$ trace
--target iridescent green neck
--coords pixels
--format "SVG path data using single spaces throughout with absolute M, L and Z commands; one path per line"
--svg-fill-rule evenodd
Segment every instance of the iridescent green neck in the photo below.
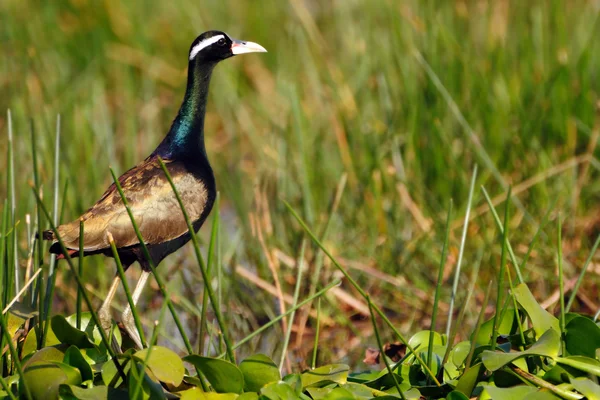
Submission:
M 210 80 L 213 69 L 216 63 L 205 63 L 198 60 L 193 60 L 189 63 L 187 87 L 183 102 L 177 116 L 173 122 L 168 134 L 157 148 L 154 153 L 166 159 L 171 159 L 201 157 L 206 159 L 206 153 L 204 141 L 204 123 L 208 93 Z

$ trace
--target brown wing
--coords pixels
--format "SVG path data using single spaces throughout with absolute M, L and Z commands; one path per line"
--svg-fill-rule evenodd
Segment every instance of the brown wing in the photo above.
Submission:
M 175 239 L 188 231 L 186 223 L 174 193 L 155 156 L 149 158 L 124 174 L 118 179 L 146 244 L 156 244 Z M 130 219 L 114 182 L 96 204 L 80 217 L 84 219 L 84 251 L 96 251 L 110 248 L 106 232 L 111 232 L 117 248 L 131 246 L 139 243 Z M 164 160 L 192 221 L 199 219 L 207 201 L 207 190 L 203 182 L 187 171 L 181 163 Z M 79 249 L 79 218 L 78 220 L 59 226 L 58 231 L 68 249 Z

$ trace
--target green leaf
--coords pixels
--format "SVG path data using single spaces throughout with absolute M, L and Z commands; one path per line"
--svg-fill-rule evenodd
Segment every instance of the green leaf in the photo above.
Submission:
M 166 399 L 162 386 L 159 383 L 154 381 L 143 367 L 141 363 L 135 363 L 134 367 L 130 369 L 127 377 L 128 383 L 128 390 L 130 398 L 137 400 L 147 399 L 152 400 Z M 138 389 L 136 397 L 136 389 Z
M 360 399 L 361 397 L 366 398 L 371 398 L 371 396 L 367 397 L 362 397 L 364 396 L 359 397 L 355 395 L 351 392 L 345 388 L 341 387 L 339 387 L 330 391 L 324 398 L 326 400 L 351 400 Z
M 445 344 L 443 339 L 441 335 L 434 331 L 424 330 L 419 332 L 418 332 L 412 336 L 409 340 L 409 345 L 413 348 L 417 348 L 420 350 L 429 346 L 429 341 L 430 331 L 433 335 L 433 344 L 434 346 L 438 345 L 442 346 Z
M 261 397 L 265 397 L 271 400 L 289 400 L 300 399 L 300 396 L 296 394 L 296 393 L 292 387 L 286 383 L 282 382 L 274 382 L 267 385 L 260 390 Z
M 111 386 L 118 387 L 122 382 L 122 377 L 120 376 L 117 377 L 118 373 L 115 363 L 114 359 L 110 359 L 110 360 L 103 364 L 101 372 L 102 380 L 106 386 Z M 118 360 L 122 368 L 124 373 L 127 374 L 130 368 L 130 363 L 128 358 L 123 357 Z
M 500 388 L 493 386 L 483 385 L 484 390 L 492 399 L 513 400 L 524 400 L 538 391 L 538 388 L 530 386 L 526 386 L 522 385 L 509 388 Z
M 79 370 L 63 363 L 54 361 L 36 361 L 28 365 L 24 372 L 23 382 L 19 383 L 20 392 L 23 397 L 23 383 L 27 385 L 34 399 L 53 399 L 58 397 L 58 389 L 61 384 L 79 385 L 82 382 Z
M 553 384 L 570 383 L 570 378 L 574 377 L 578 377 L 586 374 L 579 370 L 568 367 L 564 368 L 561 365 L 557 364 L 551 368 L 543 375 L 543 379 Z
M 128 400 L 130 395 L 125 391 L 105 386 L 97 386 L 87 389 L 81 388 L 77 386 L 62 384 L 59 387 L 59 394 L 61 399 L 68 400 Z
M 73 345 L 77 346 L 79 348 L 90 348 L 95 346 L 86 333 L 75 328 L 61 315 L 54 315 L 51 320 L 51 325 L 54 332 L 59 341 L 64 344 Z
M 175 353 L 173 351 L 161 346 L 153 346 L 150 351 L 150 356 L 146 363 L 146 365 L 156 377 L 160 381 L 174 386 L 175 387 L 179 386 L 183 380 L 185 369 L 184 365 L 180 357 Z M 144 361 L 148 353 L 149 349 L 144 349 L 135 353 L 134 356 L 142 362 Z
M 560 332 L 560 327 L 558 319 L 556 318 L 540 306 L 527 286 L 523 282 L 516 286 L 513 293 L 517 301 L 523 308 L 526 312 L 531 320 L 532 324 L 538 338 L 550 329 L 552 329 L 557 332 Z
M 228 393 L 224 394 L 211 392 L 205 393 L 199 388 L 196 387 L 177 393 L 182 396 L 179 398 L 182 400 L 236 400 L 234 399 L 243 400 L 254 400 L 258 399 L 258 395 L 255 393 L 246 393 L 239 395 L 232 393 Z
M 471 345 L 470 341 L 464 341 L 460 342 L 453 347 L 450 352 L 449 358 L 456 367 L 461 367 L 466 360 L 470 351 Z
M 566 326 L 566 330 L 565 341 L 567 350 L 570 355 L 577 355 L 595 358 L 596 354 L 596 349 L 600 348 L 600 328 L 592 320 L 582 316 L 572 318 Z
M 600 376 L 600 361 L 586 357 L 580 356 L 572 356 L 570 357 L 557 357 L 556 362 L 579 370 L 588 373 L 598 376 Z
M 88 337 L 95 345 L 99 347 L 101 352 L 106 352 L 105 346 L 102 341 L 102 337 L 98 327 L 95 325 L 94 321 L 90 312 L 81 312 L 81 324 L 82 330 L 86 333 Z M 122 339 L 119 328 L 115 325 L 112 332 L 117 341 L 117 342 L 120 347 L 122 343 Z M 76 314 L 72 314 L 65 319 L 72 327 L 76 329 Z M 77 346 L 81 349 L 84 347 Z
M 302 379 L 300 374 L 296 373 L 292 374 L 289 374 L 285 376 L 282 380 L 293 388 L 297 395 L 301 395 L 303 387 L 302 386 Z
M 330 383 L 335 383 L 342 384 L 347 382 L 349 366 L 345 364 L 333 364 L 321 367 L 305 372 L 301 375 L 302 379 L 302 384 L 304 388 L 311 386 L 323 386 Z
M 242 393 L 244 386 L 244 377 L 241 370 L 234 364 L 224 360 L 210 358 L 197 355 L 187 355 L 183 360 L 192 364 L 202 372 L 215 391 L 219 393 Z
M 37 334 L 39 330 L 39 325 L 37 325 L 29 331 L 26 338 L 21 351 L 21 356 L 24 357 L 28 355 L 37 350 L 37 346 L 38 340 Z M 56 337 L 50 325 L 46 336 L 46 346 L 52 346 L 60 344 L 60 341 Z
M 544 356 L 554 358 L 558 356 L 560 348 L 560 338 L 558 332 L 552 329 L 550 329 L 544 333 L 535 344 L 525 351 L 517 352 L 504 353 L 496 351 L 484 351 L 481 358 L 486 368 L 492 371 L 495 371 L 521 357 L 532 355 Z
M 90 380 L 94 379 L 93 372 L 89 363 L 85 359 L 78 348 L 75 346 L 70 346 L 64 354 L 63 363 L 71 366 L 76 368 L 80 371 L 83 381 Z
M 469 398 L 462 393 L 458 391 L 452 391 L 446 396 L 446 400 L 469 400 Z
M 320 400 L 325 398 L 333 389 L 329 387 L 325 388 L 313 387 L 311 387 L 306 389 L 307 392 L 313 400 Z
M 600 386 L 587 378 L 571 378 L 570 382 L 576 390 L 582 394 L 589 399 L 600 399 Z
M 244 387 L 244 391 L 253 392 L 257 392 L 268 383 L 280 381 L 281 377 L 278 367 L 268 356 L 261 354 L 257 354 L 247 358 L 240 363 L 239 367 L 244 377 L 245 386 Z
M 489 345 L 490 343 L 493 329 L 494 319 L 492 318 L 482 324 L 479 330 L 477 337 L 473 338 L 474 331 L 469 340 L 475 342 L 475 347 Z M 514 308 L 510 307 L 506 309 L 498 326 L 498 335 L 509 335 L 512 331 L 515 319 L 515 312 Z
M 67 349 L 67 345 L 55 345 L 57 346 L 46 347 L 36 352 L 23 363 L 23 368 L 26 369 L 30 364 L 41 361 L 48 362 L 54 361 L 61 362 L 63 361 L 64 355 Z
M 237 398 L 237 400 L 258 400 L 259 396 L 258 397 L 258 393 L 252 392 L 247 392 L 240 394 Z
M 352 394 L 356 398 L 367 398 L 369 399 L 375 397 L 385 396 L 387 394 L 383 391 L 379 390 L 367 386 L 363 384 L 351 383 L 347 383 L 340 386 L 344 389 Z M 327 398 L 331 398 L 329 395 Z

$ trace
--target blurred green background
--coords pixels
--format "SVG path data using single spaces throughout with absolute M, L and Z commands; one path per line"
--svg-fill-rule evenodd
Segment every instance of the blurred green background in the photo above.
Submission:
M 63 221 L 72 220 L 93 203 L 110 183 L 109 165 L 120 174 L 147 156 L 162 139 L 177 111 L 185 89 L 188 46 L 199 33 L 212 29 L 224 30 L 233 37 L 261 43 L 269 53 L 239 57 L 219 65 L 212 79 L 206 126 L 207 148 L 221 195 L 223 288 L 227 317 L 238 338 L 279 313 L 273 286 L 275 270 L 284 292 L 292 295 L 296 261 L 305 235 L 281 201 L 289 201 L 331 250 L 406 332 L 427 329 L 449 201 L 454 200 L 450 255 L 446 263 L 442 310 L 448 301 L 473 168 L 479 166 L 457 302 L 463 301 L 473 266 L 481 265 L 467 321 L 475 319 L 488 280 L 497 273 L 501 248 L 498 233 L 479 186 L 484 186 L 500 206 L 509 184 L 513 186 L 509 237 L 520 260 L 548 210 L 553 206 L 524 273 L 541 302 L 556 291 L 556 221 L 562 218 L 566 276 L 575 280 L 600 228 L 597 143 L 600 132 L 600 37 L 598 1 L 474 1 L 312 0 L 128 1 L 41 1 L 5 0 L 0 3 L 0 159 L 2 164 L 0 199 L 6 198 L 7 108 L 13 117 L 19 252 L 23 270 L 28 256 L 24 216 L 36 211 L 29 183 L 33 174 L 30 129 L 31 118 L 37 134 L 38 165 L 45 199 L 51 204 L 56 116 L 61 114 L 60 189 L 68 185 L 61 203 Z M 334 339 L 321 357 L 335 360 L 374 342 L 369 329 L 363 330 L 364 306 L 345 284 L 323 304 L 327 318 L 324 339 Z M 203 289 L 195 259 L 187 247 L 160 265 L 192 333 L 197 325 L 196 307 Z M 312 244 L 305 255 L 308 270 L 301 299 L 336 273 Z M 115 270 L 112 261 L 98 256 L 86 262 L 86 278 L 99 303 Z M 75 286 L 67 270 L 61 267 L 54 310 L 73 313 Z M 599 265 L 593 263 L 577 306 L 592 313 L 597 305 Z M 157 290 L 148 290 L 141 307 L 149 321 L 161 300 Z M 278 330 L 251 345 L 276 354 Z M 164 335 L 181 349 L 177 335 L 166 326 Z M 308 342 L 313 324 L 309 318 L 304 342 Z M 200 235 L 207 238 L 210 219 Z M 130 272 L 132 279 L 139 273 L 136 265 Z M 307 323 L 301 312 L 298 327 Z M 305 355 L 300 345 L 298 361 Z

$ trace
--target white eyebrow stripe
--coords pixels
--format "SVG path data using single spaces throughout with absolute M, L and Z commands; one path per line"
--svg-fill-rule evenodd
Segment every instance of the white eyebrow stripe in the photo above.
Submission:
M 215 43 L 221 39 L 224 39 L 224 35 L 218 35 L 213 37 L 204 40 L 200 42 L 191 49 L 190 53 L 189 60 L 193 60 L 198 53 L 206 47 L 211 45 Z

